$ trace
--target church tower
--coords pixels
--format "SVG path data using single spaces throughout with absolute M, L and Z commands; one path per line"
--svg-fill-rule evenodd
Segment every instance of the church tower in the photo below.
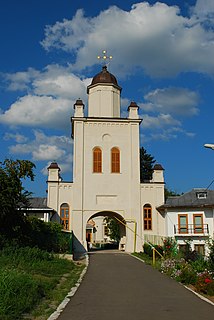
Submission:
M 90 84 L 87 89 L 88 97 L 88 117 L 99 117 L 120 118 L 120 99 L 121 87 L 118 86 L 117 80 L 114 75 L 108 72 L 107 66 L 103 66 L 102 71 L 95 76 Z
M 140 145 L 139 141 L 141 120 L 138 113 L 139 107 L 133 100 L 127 108 L 127 117 L 121 117 L 121 88 L 118 84 L 116 77 L 107 70 L 107 66 L 103 66 L 101 71 L 93 77 L 91 84 L 87 87 L 88 99 L 88 109 L 81 99 L 76 100 L 74 107 L 74 115 L 71 119 L 73 144 L 73 182 L 63 181 L 60 176 L 60 169 L 57 163 L 53 162 L 48 168 L 48 184 L 47 205 L 57 213 L 52 219 L 61 223 L 66 231 L 73 231 L 76 252 L 83 254 L 87 251 L 86 234 L 87 222 L 99 217 L 101 222 L 105 216 L 114 218 L 119 222 L 121 238 L 119 248 L 128 252 L 143 251 L 142 245 L 146 240 L 156 244 L 158 239 L 162 239 L 165 234 L 165 227 L 164 216 L 157 211 L 157 207 L 164 203 L 164 182 L 163 169 L 161 165 L 155 164 L 152 180 L 140 183 L 140 159 L 139 155 Z
M 141 240 L 136 237 L 136 231 L 140 235 L 142 222 L 140 204 L 140 176 L 139 153 L 139 128 L 141 121 L 138 115 L 138 106 L 133 101 L 128 108 L 128 118 L 120 118 L 120 99 L 121 89 L 114 75 L 107 70 L 107 66 L 104 66 L 99 74 L 94 76 L 91 83 L 87 88 L 88 98 L 88 115 L 84 115 L 84 103 L 78 99 L 74 106 L 75 110 L 74 116 L 72 119 L 72 134 L 74 141 L 73 176 L 73 190 L 72 229 L 78 238 L 85 242 L 85 227 L 88 220 L 96 216 L 113 216 L 120 220 L 124 230 L 124 235 L 123 240 L 126 245 L 126 251 L 142 250 Z

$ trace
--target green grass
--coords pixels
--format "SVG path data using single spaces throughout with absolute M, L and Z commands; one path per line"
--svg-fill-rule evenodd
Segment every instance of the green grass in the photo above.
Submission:
M 78 265 L 71 261 L 62 259 L 44 251 L 34 248 L 6 248 L 0 252 L 0 320 L 6 320 L 23 319 L 23 315 L 27 319 L 47 319 L 49 315 L 53 312 L 69 291 L 76 283 L 85 265 Z
M 155 268 L 159 270 L 161 269 L 161 259 L 158 257 L 156 257 L 155 264 L 154 266 L 153 263 L 152 256 L 151 258 L 148 254 L 141 252 L 135 252 L 133 253 L 132 254 L 132 255 L 137 257 L 145 262 L 146 264 L 151 265 Z

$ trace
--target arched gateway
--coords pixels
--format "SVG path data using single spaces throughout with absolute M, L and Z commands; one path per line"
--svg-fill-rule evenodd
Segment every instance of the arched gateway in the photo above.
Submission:
M 74 105 L 74 115 L 71 120 L 72 124 L 73 152 L 73 182 L 66 182 L 62 181 L 59 173 L 60 169 L 57 163 L 53 162 L 48 169 L 48 206 L 57 211 L 56 220 L 60 218 L 60 208 L 63 203 L 67 203 L 69 215 L 67 219 L 69 223 L 69 230 L 72 230 L 77 240 L 83 247 L 87 249 L 86 234 L 86 225 L 90 218 L 106 213 L 113 215 L 123 222 L 125 233 L 125 248 L 126 252 L 141 251 L 144 233 L 148 235 L 154 234 L 160 236 L 164 236 L 164 219 L 155 208 L 164 202 L 164 186 L 163 169 L 159 164 L 154 171 L 153 179 L 144 183 L 140 183 L 139 142 L 139 129 L 141 122 L 138 113 L 139 108 L 135 102 L 131 102 L 128 108 L 128 118 L 122 118 L 120 114 L 120 98 L 121 88 L 118 84 L 116 79 L 104 66 L 101 72 L 96 75 L 87 89 L 88 97 L 88 115 L 84 115 L 84 104 L 79 98 Z M 144 229 L 143 218 L 143 207 L 148 203 L 152 206 L 152 229 Z
M 107 227 L 106 219 L 111 218 L 115 220 L 118 226 L 119 232 L 119 238 L 118 249 L 121 250 L 125 250 L 126 242 L 126 222 L 123 217 L 119 214 L 115 212 L 107 211 L 101 211 L 103 212 L 98 212 L 92 215 L 88 220 L 86 226 L 86 241 L 89 243 L 94 243 L 95 245 L 99 245 L 104 244 L 108 242 L 108 244 L 111 240 L 109 236 L 109 231 Z

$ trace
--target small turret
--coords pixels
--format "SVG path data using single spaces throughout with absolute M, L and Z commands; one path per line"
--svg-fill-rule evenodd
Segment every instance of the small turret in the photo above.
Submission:
M 159 183 L 164 183 L 164 174 L 163 176 L 164 169 L 161 164 L 155 164 L 153 170 L 152 182 Z
M 75 112 L 74 113 L 74 117 L 84 117 L 84 105 L 81 99 L 77 99 L 75 105 L 74 103 L 74 108 Z
M 128 109 L 129 114 L 128 118 L 133 119 L 139 119 L 139 113 L 138 115 L 139 106 L 136 104 L 137 103 L 132 101 L 129 106 Z
M 52 162 L 48 168 L 47 167 L 48 171 L 48 182 L 54 182 L 61 181 L 60 173 L 60 169 L 57 163 L 56 162 Z

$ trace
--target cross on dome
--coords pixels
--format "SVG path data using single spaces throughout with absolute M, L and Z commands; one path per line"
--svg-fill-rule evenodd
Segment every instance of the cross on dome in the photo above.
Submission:
M 110 55 L 109 57 L 107 54 L 107 50 L 103 50 L 102 53 L 102 55 L 98 55 L 97 58 L 97 59 L 101 61 L 103 66 L 105 66 L 109 65 L 110 61 L 113 57 Z

